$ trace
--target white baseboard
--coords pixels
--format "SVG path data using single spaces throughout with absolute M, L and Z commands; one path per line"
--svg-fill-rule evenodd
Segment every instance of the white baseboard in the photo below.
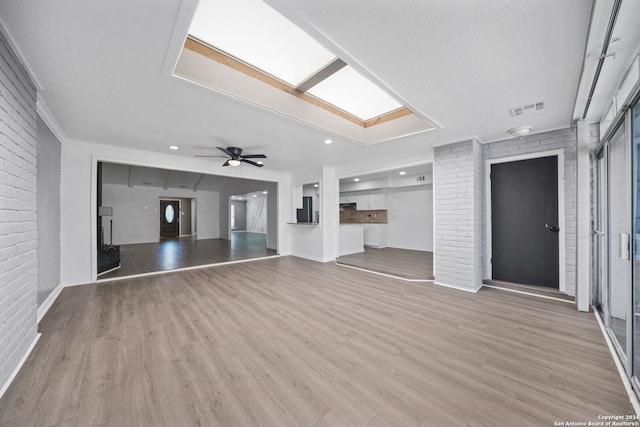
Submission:
M 61 292 L 64 287 L 60 282 L 51 292 L 42 304 L 38 307 L 37 312 L 37 322 L 39 323 L 55 301 Z
M 462 291 L 473 293 L 477 293 L 481 287 L 481 286 L 476 287 L 478 288 L 472 289 L 463 287 L 455 285 L 447 284 L 442 282 L 436 281 L 432 282 L 437 285 Z
M 292 253 L 291 256 L 293 256 L 309 260 L 322 263 L 328 262 L 331 260 L 325 260 L 321 258 L 311 256 L 300 254 Z
M 359 253 L 363 253 L 364 251 L 365 250 L 361 250 L 355 249 L 356 250 L 349 251 L 342 253 L 339 254 L 339 256 L 345 256 Z
M 4 394 L 7 390 L 15 378 L 22 367 L 38 341 L 42 335 L 39 332 L 23 356 L 20 361 L 11 374 L 7 380 L 0 390 L 0 400 Z

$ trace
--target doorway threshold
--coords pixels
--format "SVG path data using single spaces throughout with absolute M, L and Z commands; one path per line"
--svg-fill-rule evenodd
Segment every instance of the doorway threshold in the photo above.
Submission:
M 558 291 L 539 287 L 530 285 L 519 284 L 515 283 L 495 280 L 485 279 L 483 282 L 483 286 L 485 287 L 518 293 L 521 293 L 537 297 L 555 300 L 575 304 L 575 299 L 574 297 Z

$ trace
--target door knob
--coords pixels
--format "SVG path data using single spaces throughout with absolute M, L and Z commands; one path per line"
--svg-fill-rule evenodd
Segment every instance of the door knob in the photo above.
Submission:
M 557 233 L 559 232 L 559 227 L 555 226 L 550 226 L 549 224 L 545 224 L 545 227 L 552 232 Z

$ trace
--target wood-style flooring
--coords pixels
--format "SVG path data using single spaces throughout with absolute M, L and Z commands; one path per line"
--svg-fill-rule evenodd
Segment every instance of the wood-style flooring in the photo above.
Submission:
M 360 268 L 412 280 L 433 280 L 433 252 L 400 249 L 398 248 L 374 248 L 366 247 L 364 252 L 338 257 L 336 260 L 337 263 Z
M 315 426 L 493 426 L 553 426 L 555 422 L 597 420 L 598 415 L 634 413 L 593 314 L 579 312 L 569 304 L 489 289 L 473 294 L 426 283 L 413 283 L 288 256 L 251 262 L 66 288 L 39 325 L 42 337 L 0 402 L 0 426 Z
M 257 258 L 276 255 L 276 250 L 266 249 L 266 235 L 261 233 L 243 232 L 231 232 L 231 240 L 223 239 L 204 239 L 198 240 L 190 238 L 163 239 L 159 242 L 127 245 L 120 245 L 121 268 L 101 275 L 98 279 L 130 276 L 145 273 L 171 270 L 180 268 Z

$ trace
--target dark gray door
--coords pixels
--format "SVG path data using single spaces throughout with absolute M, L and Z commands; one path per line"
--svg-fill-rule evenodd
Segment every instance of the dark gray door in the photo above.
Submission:
M 505 163 L 493 164 L 491 168 L 492 258 L 492 279 L 557 289 L 559 288 L 559 235 L 558 212 L 558 156 L 546 157 Z
M 175 200 L 160 200 L 160 237 L 179 237 L 179 201 Z

